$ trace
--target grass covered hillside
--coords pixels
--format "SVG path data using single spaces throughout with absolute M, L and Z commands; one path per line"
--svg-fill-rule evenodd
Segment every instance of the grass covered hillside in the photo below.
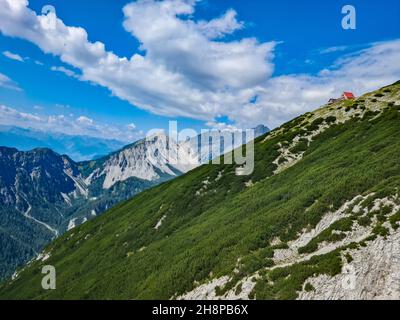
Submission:
M 0 299 L 124 299 L 217 298 L 286 299 L 323 297 L 328 291 L 337 298 L 341 298 L 337 285 L 349 266 L 358 271 L 357 288 L 350 292 L 348 297 L 361 298 L 370 278 L 363 278 L 363 271 L 368 263 L 386 247 L 396 254 L 398 247 L 388 247 L 383 244 L 395 242 L 399 234 L 400 208 L 400 82 L 352 101 L 342 101 L 306 114 L 257 139 L 255 145 L 255 170 L 251 176 L 235 176 L 236 165 L 205 165 L 171 181 L 146 191 L 115 207 L 103 215 L 67 233 L 49 245 L 41 259 L 32 262 L 24 268 L 14 280 L 4 283 L 0 288 Z M 57 271 L 57 290 L 44 291 L 41 287 L 42 265 L 54 265 Z M 385 294 L 388 285 L 375 285 L 376 295 Z M 392 271 L 390 263 L 381 267 Z

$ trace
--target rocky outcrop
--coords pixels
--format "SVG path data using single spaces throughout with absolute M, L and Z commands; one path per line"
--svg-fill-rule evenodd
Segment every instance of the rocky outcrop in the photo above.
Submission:
M 377 299 L 400 299 L 400 232 L 396 231 L 386 237 L 379 237 L 371 242 L 368 242 L 366 247 L 348 251 L 354 261 L 345 264 L 342 269 L 342 273 L 333 277 L 326 275 L 321 275 L 317 277 L 308 279 L 307 282 L 311 284 L 314 289 L 308 292 L 303 290 L 299 295 L 299 299 L 305 300 L 318 299 L 338 299 L 342 300 Z
M 260 276 L 260 271 L 270 271 L 275 269 L 288 267 L 305 261 L 309 261 L 312 257 L 327 254 L 341 248 L 345 248 L 341 253 L 343 264 L 341 273 L 332 277 L 324 274 L 309 278 L 303 285 L 303 290 L 299 292 L 298 299 L 305 300 L 318 299 L 348 299 L 352 300 L 367 299 L 400 299 L 400 228 L 390 223 L 390 218 L 400 212 L 399 196 L 395 195 L 391 197 L 376 198 L 369 207 L 363 204 L 370 197 L 374 197 L 373 193 L 364 196 L 360 195 L 346 202 L 336 211 L 326 213 L 318 224 L 312 230 L 304 230 L 297 239 L 287 243 L 287 249 L 275 249 L 273 258 L 275 266 L 261 270 L 252 275 L 242 279 L 231 289 L 219 296 L 218 289 L 222 288 L 233 278 L 228 276 L 221 277 L 198 286 L 178 298 L 191 300 L 202 299 L 249 299 L 256 283 Z M 342 219 L 351 217 L 355 214 L 359 217 L 373 216 L 369 225 L 361 225 L 355 220 L 350 230 L 346 231 L 343 239 L 331 242 L 322 241 L 316 250 L 310 253 L 299 254 L 299 249 L 306 246 L 320 235 Z M 374 227 L 381 225 L 374 214 L 380 213 L 383 208 L 388 208 L 383 226 L 388 231 L 388 235 L 374 234 Z M 357 244 L 357 248 L 351 249 L 346 247 L 351 244 Z M 273 240 L 277 246 L 283 243 L 278 239 Z M 311 289 L 306 290 L 306 283 Z

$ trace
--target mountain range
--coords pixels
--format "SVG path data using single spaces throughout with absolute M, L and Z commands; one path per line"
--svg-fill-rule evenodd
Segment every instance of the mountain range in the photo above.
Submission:
M 19 270 L 13 279 L 0 286 L 0 298 L 7 299 L 399 299 L 400 215 L 400 82 L 352 100 L 335 102 L 303 115 L 254 140 L 255 166 L 251 175 L 236 175 L 238 164 L 224 164 L 225 155 L 221 156 L 221 164 L 205 164 L 179 177 L 144 191 L 127 201 L 119 204 L 104 214 L 66 233 L 47 246 L 40 257 Z M 57 271 L 57 290 L 43 290 L 40 285 L 43 275 L 39 272 L 44 265 L 53 265 Z
M 96 137 L 74 135 L 74 136 L 60 133 L 50 132 L 12 126 L 0 125 L 0 146 L 3 146 L 15 148 L 21 151 L 29 151 L 38 148 L 47 148 L 52 150 L 59 154 L 66 154 L 75 161 L 81 161 L 90 160 L 102 157 L 108 154 L 124 147 L 126 143 L 117 140 L 96 138 Z
M 229 149 L 219 138 L 219 131 L 213 131 L 205 137 L 209 151 L 193 142 L 203 140 L 196 137 L 179 143 L 162 133 L 151 136 L 127 146 L 106 156 L 88 161 L 76 162 L 66 155 L 61 155 L 48 148 L 39 148 L 29 151 L 20 151 L 14 148 L 0 147 L 0 244 L 2 248 L 0 255 L 0 278 L 9 276 L 20 265 L 37 256 L 46 244 L 60 235 L 93 218 L 120 202 L 129 198 L 146 189 L 185 173 Z M 264 134 L 269 128 L 257 127 L 256 134 Z M 197 150 L 204 150 L 204 155 Z M 209 140 L 213 134 L 214 140 Z

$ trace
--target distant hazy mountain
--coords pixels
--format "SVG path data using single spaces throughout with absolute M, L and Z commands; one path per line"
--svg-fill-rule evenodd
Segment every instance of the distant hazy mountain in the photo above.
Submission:
M 86 136 L 75 136 L 58 133 L 53 133 L 30 129 L 26 129 L 12 126 L 6 126 L 0 125 L 0 146 L 13 147 L 22 151 L 26 151 L 38 148 L 48 148 L 60 154 L 66 154 L 75 161 L 91 160 L 108 154 L 123 147 L 126 143 L 120 141 L 97 138 Z
M 254 130 L 254 136 L 257 137 L 258 137 L 265 134 L 266 133 L 270 131 L 270 129 L 264 125 L 260 124 L 262 125 L 258 125 L 257 127 L 253 128 Z
M 263 125 L 259 125 L 254 129 L 254 134 L 252 135 L 248 134 L 245 130 L 231 130 L 227 129 L 221 130 L 209 130 L 184 142 L 180 142 L 180 146 L 187 149 L 192 154 L 196 154 L 199 163 L 204 164 L 220 155 L 231 151 L 235 148 L 250 141 L 251 140 L 260 136 L 270 131 L 270 129 Z
M 55 237 L 97 216 L 119 202 L 127 199 L 148 188 L 178 176 L 208 161 L 210 157 L 207 152 L 203 160 L 190 143 L 186 142 L 178 143 L 164 134 L 157 134 L 129 145 L 104 157 L 88 161 L 75 162 L 69 156 L 61 155 L 48 148 L 39 148 L 28 151 L 20 151 L 14 148 L 0 147 L 0 245 L 2 249 L 0 253 L 0 278 L 8 275 L 19 265 L 26 262 L 41 250 L 45 244 Z M 29 144 L 39 141 L 46 141 L 64 150 L 69 141 L 74 147 L 83 145 L 84 137 L 58 136 L 56 138 L 27 130 L 14 128 L 2 133 L 2 139 L 15 138 L 15 143 L 28 148 Z M 216 136 L 210 147 L 216 157 L 228 149 L 221 149 L 217 131 L 211 136 Z M 38 135 L 42 140 L 34 140 Z M 12 144 L 11 140 L 6 140 L 7 144 Z

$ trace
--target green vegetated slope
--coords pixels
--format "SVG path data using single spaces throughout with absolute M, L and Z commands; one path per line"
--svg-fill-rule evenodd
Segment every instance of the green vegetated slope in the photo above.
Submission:
M 274 268 L 274 250 L 287 247 L 289 241 L 296 239 L 302 230 L 313 228 L 328 211 L 332 212 L 356 196 L 372 194 L 377 198 L 396 194 L 400 185 L 400 82 L 352 101 L 339 102 L 306 114 L 257 139 L 255 143 L 255 170 L 251 176 L 235 176 L 236 165 L 205 165 L 171 181 L 141 193 L 129 201 L 122 203 L 101 216 L 67 233 L 48 246 L 45 251 L 51 257 L 32 262 L 21 271 L 16 279 L 3 284 L 0 290 L 0 299 L 167 299 L 181 295 L 208 281 L 227 275 L 231 279 L 224 286 L 215 288 L 220 296 L 235 287 L 240 280 L 259 271 L 260 275 L 249 297 L 261 299 L 293 299 L 309 277 L 316 274 L 334 275 L 340 272 L 343 261 L 340 256 L 341 248 L 286 267 Z M 41 288 L 41 267 L 48 264 L 55 265 L 57 272 L 57 290 L 46 291 Z M 313 252 L 317 248 L 311 244 L 309 248 L 301 248 L 305 252 Z M 341 221 L 336 228 L 346 230 L 346 221 Z M 322 240 L 335 241 L 329 231 Z M 312 290 L 312 286 L 308 284 L 305 289 Z

